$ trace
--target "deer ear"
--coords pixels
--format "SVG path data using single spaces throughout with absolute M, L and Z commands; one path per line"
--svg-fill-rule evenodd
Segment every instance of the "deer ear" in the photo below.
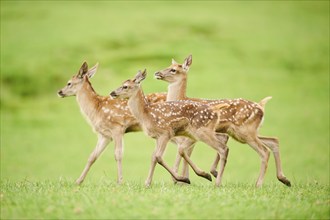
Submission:
M 138 84 L 146 78 L 147 72 L 146 74 L 146 69 L 143 69 L 145 70 L 141 72 L 140 69 L 138 72 L 135 77 L 133 81 L 134 82 Z
M 89 78 L 92 78 L 96 72 L 98 67 L 99 63 L 95 63 L 97 64 L 88 70 L 88 74 L 87 74 Z
M 178 64 L 172 57 L 172 65 Z
M 83 77 L 88 71 L 88 65 L 86 61 L 85 61 L 80 68 L 77 75 L 79 78 L 83 78 Z
M 192 55 L 189 55 L 184 61 L 183 65 L 183 69 L 187 72 L 189 69 L 192 63 Z

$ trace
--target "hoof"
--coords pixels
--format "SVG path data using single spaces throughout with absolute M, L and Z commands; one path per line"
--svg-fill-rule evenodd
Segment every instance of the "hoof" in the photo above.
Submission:
M 218 172 L 214 170 L 209 172 L 216 178 L 218 174 Z
M 177 184 L 179 182 L 173 177 L 172 176 L 172 180 L 174 184 Z
M 291 185 L 290 181 L 286 178 L 281 178 L 283 179 L 279 179 L 279 181 L 286 185 L 286 186 L 291 187 Z
M 205 177 L 204 175 L 203 177 L 212 182 L 212 178 L 210 174 L 206 173 Z
M 75 181 L 76 186 L 77 185 L 81 185 L 83 181 L 78 179 L 78 180 Z
M 183 182 L 189 184 L 191 183 L 189 179 L 190 178 L 183 178 L 177 181 Z
M 145 182 L 145 186 L 146 188 L 150 188 L 151 184 L 151 181 L 147 180 Z

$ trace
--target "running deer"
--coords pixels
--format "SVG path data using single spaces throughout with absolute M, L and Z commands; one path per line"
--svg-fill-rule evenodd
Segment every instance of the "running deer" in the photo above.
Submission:
M 84 180 L 88 172 L 93 164 L 111 141 L 114 140 L 115 146 L 115 159 L 117 163 L 117 181 L 119 184 L 123 182 L 122 169 L 123 145 L 123 137 L 126 132 L 142 131 L 141 127 L 136 119 L 132 115 L 127 105 L 127 101 L 118 99 L 115 100 L 108 96 L 101 96 L 97 94 L 88 79 L 93 77 L 97 70 L 98 64 L 88 70 L 88 63 L 84 62 L 76 75 L 72 77 L 64 88 L 58 91 L 58 96 L 61 97 L 75 96 L 81 111 L 98 136 L 98 140 L 95 148 L 89 157 L 86 165 L 80 176 L 76 181 L 77 184 L 81 184 Z M 151 102 L 165 101 L 167 95 L 159 93 L 147 95 L 148 100 Z
M 220 119 L 219 110 L 229 105 L 226 103 L 210 106 L 196 102 L 186 101 L 179 101 L 156 103 L 150 103 L 145 97 L 140 84 L 146 77 L 146 69 L 143 72 L 139 71 L 134 79 L 125 81 L 123 85 L 109 94 L 114 98 L 128 98 L 128 105 L 132 113 L 141 124 L 146 134 L 156 140 L 156 149 L 152 155 L 151 166 L 147 179 L 145 183 L 147 187 L 151 184 L 155 167 L 157 163 L 164 167 L 172 176 L 176 180 L 181 182 L 190 183 L 189 178 L 180 176 L 168 166 L 162 157 L 168 142 L 173 138 L 179 136 L 189 137 L 187 141 L 191 140 L 193 142 L 200 140 L 215 149 L 220 156 L 220 164 L 219 173 L 216 180 L 216 185 L 219 186 L 226 162 L 228 152 L 228 148 L 224 143 L 228 138 L 227 134 L 222 134 L 215 131 Z M 193 169 L 197 175 L 201 176 L 211 181 L 211 175 L 203 171 L 194 164 L 188 156 L 186 152 L 186 146 L 190 146 L 190 143 L 179 145 L 179 153 Z
M 273 137 L 262 137 L 258 135 L 258 130 L 262 123 L 264 115 L 265 104 L 272 97 L 266 97 L 258 103 L 253 102 L 242 99 L 231 99 L 209 100 L 194 98 L 190 98 L 186 96 L 187 80 L 187 73 L 192 63 L 192 56 L 190 55 L 185 59 L 183 64 L 179 64 L 172 58 L 172 63 L 169 67 L 155 73 L 156 79 L 165 81 L 169 83 L 167 95 L 167 101 L 182 100 L 191 100 L 212 106 L 220 104 L 228 104 L 228 107 L 222 108 L 220 111 L 220 116 L 221 118 L 217 126 L 217 132 L 221 132 L 226 133 L 239 142 L 246 143 L 258 153 L 261 159 L 261 167 L 259 176 L 255 186 L 260 187 L 262 184 L 267 167 L 270 153 L 268 149 L 272 150 L 275 160 L 277 176 L 279 181 L 288 186 L 292 186 L 290 182 L 283 173 L 281 163 L 279 145 L 278 139 Z M 178 154 L 175 166 L 176 171 L 177 170 L 181 159 Z M 219 159 L 218 155 L 213 165 L 217 166 Z M 218 176 L 214 168 L 211 172 L 214 176 Z

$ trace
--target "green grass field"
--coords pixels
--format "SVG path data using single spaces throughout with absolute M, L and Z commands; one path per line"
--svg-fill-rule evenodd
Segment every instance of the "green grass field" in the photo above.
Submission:
M 227 1 L 138 2 L 76 1 L 67 2 L 19 1 L 1 1 L 1 189 L 0 193 L 1 219 L 256 219 L 330 219 L 329 150 L 329 1 L 323 1 Z M 146 93 L 166 91 L 167 84 L 153 79 L 153 73 L 168 66 L 173 58 L 181 63 L 189 54 L 193 54 L 193 64 L 189 73 L 187 96 L 209 98 L 243 98 L 256 101 L 270 95 L 274 97 L 267 105 L 264 124 L 260 131 L 262 135 L 279 137 L 283 169 L 293 186 L 289 189 L 276 180 L 274 160 L 271 156 L 263 187 L 257 190 L 254 185 L 259 173 L 260 159 L 251 147 L 229 140 L 230 152 L 221 187 L 215 189 L 214 184 L 198 177 L 191 172 L 191 185 L 174 185 L 169 174 L 161 167 L 157 165 L 152 187 L 147 190 L 143 184 L 148 172 L 155 142 L 142 133 L 134 133 L 125 135 L 125 150 L 123 162 L 124 185 L 116 185 L 116 164 L 114 159 L 112 142 L 94 165 L 82 186 L 74 186 L 74 181 L 79 175 L 96 143 L 96 136 L 81 115 L 74 97 L 59 99 L 56 94 L 77 71 L 85 59 L 90 65 L 100 62 L 99 70 L 91 82 L 98 94 L 107 95 L 123 81 L 133 76 L 140 69 L 147 68 L 149 75 L 142 85 Z M 208 171 L 216 153 L 204 144 L 198 142 L 191 159 L 201 168 Z M 176 145 L 169 144 L 164 158 L 170 165 L 175 161 Z

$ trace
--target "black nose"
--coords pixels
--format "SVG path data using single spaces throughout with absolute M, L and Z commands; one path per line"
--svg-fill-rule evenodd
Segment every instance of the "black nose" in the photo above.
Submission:
M 62 90 L 59 90 L 57 94 L 61 97 L 65 96 L 64 95 Z
M 117 93 L 116 95 L 115 91 L 114 91 L 110 93 L 110 96 L 114 98 L 117 97 Z
M 157 79 L 162 78 L 162 76 L 161 72 L 155 72 L 154 75 Z

